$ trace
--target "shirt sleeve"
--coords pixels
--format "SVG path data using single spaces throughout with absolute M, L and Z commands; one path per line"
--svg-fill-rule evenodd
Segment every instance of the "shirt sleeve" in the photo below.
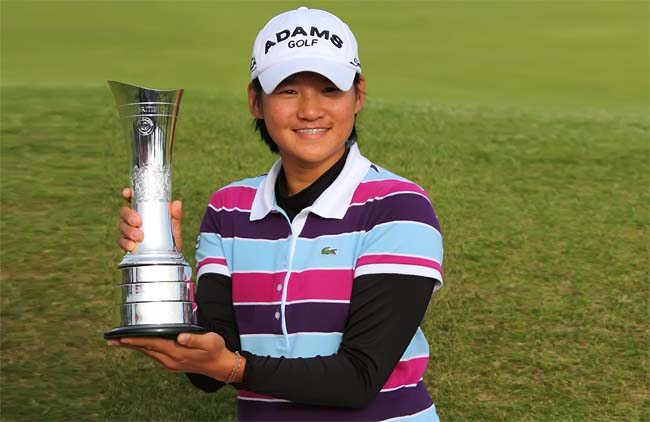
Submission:
M 310 358 L 277 358 L 257 356 L 244 351 L 247 361 L 242 388 L 275 397 L 307 404 L 360 408 L 366 406 L 379 392 L 396 366 L 422 321 L 434 287 L 434 279 L 419 276 L 387 274 L 363 275 L 355 279 L 350 302 L 350 313 L 338 352 L 330 356 L 318 356 Z
M 371 274 L 395 274 L 423 276 L 436 280 L 434 290 L 442 288 L 442 267 L 443 251 L 442 236 L 436 214 L 425 192 L 416 184 L 408 184 L 409 191 L 384 198 L 374 210 L 370 218 L 372 222 L 365 236 L 361 250 L 355 266 L 355 277 Z

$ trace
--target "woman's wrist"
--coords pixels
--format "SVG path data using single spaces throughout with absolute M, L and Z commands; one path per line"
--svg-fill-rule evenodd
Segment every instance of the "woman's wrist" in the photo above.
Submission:
M 211 376 L 221 382 L 235 384 L 243 382 L 243 376 L 246 363 L 246 358 L 238 352 L 231 352 L 226 349 L 219 357 L 217 366 L 214 372 Z

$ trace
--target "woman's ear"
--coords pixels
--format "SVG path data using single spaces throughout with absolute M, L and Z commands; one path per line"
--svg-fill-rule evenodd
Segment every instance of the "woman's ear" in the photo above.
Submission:
M 262 95 L 256 91 L 254 87 L 252 81 L 248 86 L 248 99 L 249 109 L 252 115 L 257 119 L 262 119 L 264 118 L 262 110 L 261 97 Z
M 355 86 L 356 93 L 355 114 L 360 112 L 365 104 L 366 94 L 366 83 L 364 75 L 359 75 L 359 81 L 356 87 Z

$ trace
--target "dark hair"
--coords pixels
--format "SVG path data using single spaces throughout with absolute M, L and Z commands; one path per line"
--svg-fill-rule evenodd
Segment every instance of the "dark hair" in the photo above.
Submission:
M 256 131 L 258 131 L 263 142 L 265 142 L 272 152 L 276 153 L 280 152 L 277 145 L 268 132 L 264 119 L 253 119 L 253 126 Z M 257 77 L 251 82 L 257 98 L 258 104 L 261 103 L 262 87 Z M 353 125 L 352 131 L 348 137 L 349 140 L 356 142 L 357 141 L 356 118 L 355 114 L 355 122 Z M 357 96 L 359 95 L 360 89 L 359 90 L 360 74 L 356 73 L 353 83 Z

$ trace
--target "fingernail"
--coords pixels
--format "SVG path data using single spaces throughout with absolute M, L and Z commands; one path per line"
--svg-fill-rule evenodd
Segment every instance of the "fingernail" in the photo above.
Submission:
M 119 341 L 113 340 L 108 340 L 107 343 L 107 345 L 113 347 L 113 346 L 117 346 L 119 345 Z
M 177 342 L 184 345 L 185 344 L 187 343 L 189 339 L 189 335 L 184 333 L 181 334 L 180 333 L 177 339 Z
M 126 338 L 121 338 L 120 341 L 120 343 L 126 344 L 130 344 L 132 343 L 130 339 Z

